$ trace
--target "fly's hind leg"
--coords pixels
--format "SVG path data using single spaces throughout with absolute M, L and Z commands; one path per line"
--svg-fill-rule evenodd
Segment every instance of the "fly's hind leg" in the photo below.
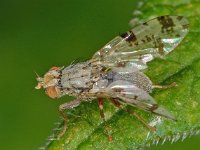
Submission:
M 176 87 L 177 86 L 176 82 L 174 82 L 168 85 L 153 85 L 152 88 L 166 89 L 169 88 Z
M 113 98 L 109 100 L 117 107 L 123 110 L 136 117 L 140 122 L 144 124 L 144 126 L 148 128 L 148 129 L 152 131 L 156 131 L 156 128 L 147 124 L 141 116 L 140 116 L 135 112 L 126 108 L 122 107 L 122 105 L 118 99 Z
M 103 99 L 101 98 L 96 99 L 98 100 L 98 104 L 100 112 L 100 115 L 102 119 L 105 124 L 105 126 L 108 137 L 109 142 L 113 141 L 112 140 L 112 136 L 111 133 L 112 135 L 111 131 L 112 132 L 110 128 L 108 126 L 106 122 L 104 113 L 103 108 Z
M 63 136 L 66 131 L 67 127 L 68 118 L 64 111 L 64 110 L 69 109 L 71 109 L 78 106 L 80 103 L 80 99 L 76 99 L 76 100 L 62 104 L 59 106 L 59 111 L 61 116 L 62 116 L 64 123 L 62 131 L 59 133 L 58 138 L 59 139 Z

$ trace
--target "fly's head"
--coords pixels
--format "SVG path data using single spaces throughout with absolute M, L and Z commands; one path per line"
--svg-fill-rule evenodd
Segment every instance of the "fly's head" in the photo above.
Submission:
M 61 97 L 61 93 L 59 84 L 61 73 L 62 68 L 58 67 L 53 67 L 43 76 L 45 77 L 40 77 L 38 74 L 36 79 L 38 82 L 37 86 L 34 88 L 39 89 L 44 88 L 46 92 L 46 93 L 49 97 L 54 99 L 57 98 Z

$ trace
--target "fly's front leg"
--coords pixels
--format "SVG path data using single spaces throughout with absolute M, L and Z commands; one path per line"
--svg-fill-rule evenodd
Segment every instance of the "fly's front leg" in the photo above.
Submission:
M 105 124 L 107 135 L 108 133 L 108 139 L 110 143 L 112 140 L 111 130 L 108 126 L 106 122 L 104 113 L 103 108 L 103 99 L 101 98 L 96 99 L 98 100 L 98 104 L 100 112 L 100 115 Z
M 62 131 L 59 133 L 58 138 L 59 139 L 63 136 L 66 131 L 67 127 L 67 123 L 68 119 L 66 114 L 65 114 L 64 110 L 69 109 L 71 109 L 78 106 L 80 103 L 81 102 L 80 99 L 76 99 L 76 100 L 62 104 L 59 106 L 59 111 L 61 116 L 62 116 L 64 123 Z
M 174 82 L 168 85 L 154 85 L 151 87 L 155 88 L 164 89 L 175 87 L 177 86 L 176 82 Z
M 126 108 L 123 108 L 121 103 L 120 103 L 118 99 L 117 99 L 111 98 L 113 99 L 110 99 L 113 104 L 117 107 L 125 111 L 134 116 L 141 122 L 149 129 L 152 131 L 156 131 L 156 128 L 147 124 L 143 119 L 141 116 L 140 116 L 135 112 Z

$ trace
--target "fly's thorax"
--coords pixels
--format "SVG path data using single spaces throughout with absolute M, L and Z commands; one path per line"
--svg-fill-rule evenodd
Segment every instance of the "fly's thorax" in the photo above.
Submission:
M 54 99 L 58 98 L 62 96 L 62 92 L 59 87 L 60 86 L 50 86 L 48 87 L 47 87 L 45 91 L 48 96 L 53 99 Z
M 99 79 L 101 67 L 97 67 L 93 66 L 88 62 L 81 62 L 83 63 L 79 63 L 72 65 L 71 65 L 62 70 L 61 85 L 63 89 L 63 92 L 67 95 L 71 95 L 75 96 L 78 94 L 87 93 L 92 87 L 96 80 L 97 81 Z

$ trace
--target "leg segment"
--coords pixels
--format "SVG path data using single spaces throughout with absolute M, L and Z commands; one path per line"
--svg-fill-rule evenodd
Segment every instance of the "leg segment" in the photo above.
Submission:
M 113 98 L 109 100 L 117 107 L 125 111 L 134 116 L 142 123 L 149 129 L 152 131 L 156 131 L 156 128 L 149 125 L 145 122 L 141 116 L 140 116 L 135 112 L 126 108 L 123 108 L 121 102 L 120 104 L 119 100 Z
M 107 126 L 104 113 L 103 108 L 103 99 L 101 98 L 96 99 L 98 100 L 98 104 L 100 112 L 100 115 L 105 124 L 105 126 L 108 137 L 109 142 L 113 141 L 112 140 L 111 129 Z
M 154 85 L 151 87 L 155 88 L 164 89 L 171 88 L 177 86 L 176 82 L 174 82 L 168 85 Z
M 103 99 L 102 98 L 98 98 L 98 104 L 100 112 L 100 115 L 104 122 L 105 122 L 105 117 L 103 109 Z
M 65 114 L 64 110 L 69 109 L 71 109 L 78 106 L 80 104 L 80 100 L 78 99 L 75 100 L 67 103 L 65 103 L 60 105 L 59 108 L 60 115 L 62 116 L 64 123 L 62 131 L 59 133 L 58 138 L 58 139 L 62 137 L 66 131 L 67 127 L 67 123 L 68 119 L 66 114 Z

